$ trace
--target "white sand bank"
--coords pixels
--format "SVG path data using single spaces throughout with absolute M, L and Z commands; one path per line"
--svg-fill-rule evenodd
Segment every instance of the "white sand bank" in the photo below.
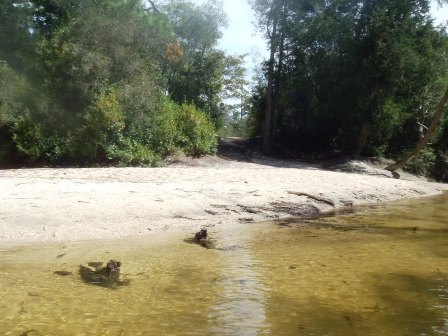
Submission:
M 320 210 L 324 211 L 332 209 L 331 205 L 306 196 L 298 196 L 290 192 L 305 192 L 312 196 L 323 197 L 338 207 L 352 203 L 356 204 L 432 195 L 448 189 L 448 185 L 418 181 L 403 181 L 384 176 L 380 172 L 376 176 L 320 170 L 311 166 L 292 166 L 295 168 L 282 168 L 255 163 L 233 162 L 219 163 L 213 165 L 194 167 L 142 168 L 38 169 L 0 170 L 0 242 L 11 243 L 55 241 L 71 241 L 91 239 L 105 239 L 136 235 L 153 235 L 162 231 L 194 230 L 205 225 L 218 226 L 241 221 L 257 221 Z

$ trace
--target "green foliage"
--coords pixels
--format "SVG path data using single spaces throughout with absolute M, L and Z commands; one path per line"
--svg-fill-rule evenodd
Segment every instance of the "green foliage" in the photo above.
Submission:
M 159 7 L 161 12 L 148 10 L 143 0 L 34 0 L 0 3 L 0 20 L 6 24 L 0 35 L 0 160 L 31 162 L 37 164 L 79 164 L 160 165 L 163 157 L 177 151 L 195 155 L 213 152 L 217 146 L 213 126 L 205 112 L 217 121 L 221 112 L 220 108 L 224 77 L 226 55 L 216 49 L 216 42 L 221 33 L 219 29 L 225 22 L 220 3 L 196 7 L 187 1 Z M 180 49 L 178 64 L 171 64 L 166 57 L 166 47 L 176 45 Z M 232 79 L 226 77 L 226 86 L 231 86 Z M 166 92 L 174 94 L 167 98 Z M 185 58 L 184 46 L 188 54 Z M 170 88 L 168 78 L 172 79 Z
M 119 166 L 139 166 L 150 167 L 161 166 L 163 162 L 160 156 L 156 154 L 147 146 L 141 144 L 132 140 L 126 139 L 123 144 L 122 148 L 118 148 L 113 152 L 111 156 L 118 161 Z
M 394 147 L 393 146 L 395 141 L 397 145 L 402 145 L 402 139 L 396 138 L 396 137 L 405 127 L 407 121 L 413 117 L 405 102 L 396 100 L 395 98 L 391 97 L 385 102 L 381 112 L 375 115 L 373 124 L 374 128 L 370 136 L 365 152 L 377 156 L 384 157 L 388 155 L 397 155 Z
M 8 67 L 5 61 L 0 61 L 0 126 L 2 126 L 13 121 L 18 108 L 16 98 L 16 90 L 14 89 L 18 83 L 18 77 L 12 69 Z
M 437 156 L 435 150 L 429 147 L 426 147 L 421 151 L 417 157 L 406 165 L 404 167 L 405 170 L 418 175 L 428 175 L 434 167 L 437 160 Z M 408 152 L 404 152 L 400 157 L 404 156 Z
M 0 160 L 4 163 L 15 160 L 19 161 L 22 159 L 31 163 L 38 162 L 54 162 L 62 158 L 66 147 L 65 140 L 60 136 L 53 132 L 48 132 L 49 126 L 41 123 L 37 118 L 48 111 L 47 98 L 29 82 L 25 76 L 19 74 L 6 64 L 6 62 L 0 62 L 0 128 L 2 132 L 0 139 Z
M 114 156 L 117 152 L 116 148 L 120 146 L 123 141 L 123 130 L 125 126 L 124 119 L 124 115 L 115 90 L 111 89 L 101 93 L 92 104 L 84 118 L 83 126 L 75 136 L 72 156 L 79 157 L 89 160 L 94 160 L 98 158 L 105 160 L 113 160 L 118 159 Z
M 41 99 L 40 95 L 31 85 L 24 76 L 19 74 L 15 71 L 4 61 L 0 61 L 0 126 L 5 125 L 10 125 L 29 107 L 36 105 L 36 100 Z
M 13 139 L 19 151 L 27 155 L 30 159 L 32 161 L 39 159 L 46 150 L 46 142 L 42 134 L 41 128 L 33 123 L 28 116 L 23 118 L 18 121 L 15 124 L 13 132 Z
M 399 156 L 404 148 L 413 148 L 419 139 L 419 123 L 429 125 L 435 107 L 446 85 L 448 76 L 448 35 L 445 28 L 435 27 L 429 13 L 430 2 L 426 0 L 341 0 L 333 1 L 253 0 L 252 4 L 258 15 L 259 25 L 263 30 L 272 52 L 273 74 L 269 77 L 269 61 L 264 64 L 265 81 L 261 81 L 253 97 L 256 110 L 251 112 L 251 119 L 256 121 L 254 128 L 257 135 L 269 135 L 275 146 L 285 146 L 305 152 L 320 152 L 331 151 L 336 153 Z M 434 161 L 425 164 L 420 158 L 421 171 L 428 171 Z M 433 158 L 429 149 L 424 156 L 429 160 Z M 268 133 L 262 126 L 272 124 Z M 442 150 L 437 150 L 434 156 L 441 155 Z M 268 93 L 272 88 L 272 98 Z M 265 121 L 270 115 L 272 120 Z
M 32 120 L 30 116 L 26 115 L 18 120 L 13 127 L 13 134 L 12 138 L 19 153 L 27 157 L 28 160 L 32 163 L 47 162 L 54 163 L 61 159 L 66 154 L 66 144 L 65 139 L 55 134 L 50 134 L 40 125 Z
M 179 113 L 177 121 L 180 132 L 177 142 L 180 148 L 185 148 L 187 153 L 196 155 L 205 154 L 213 154 L 216 152 L 217 140 L 215 130 L 213 125 L 207 116 L 202 112 L 198 110 L 195 106 L 187 104 L 182 104 L 179 109 Z
M 432 168 L 431 175 L 439 181 L 446 182 L 444 183 L 448 182 L 448 151 L 439 150 L 436 154 L 436 159 L 433 167 Z
M 168 98 L 166 97 L 161 97 L 159 101 L 159 105 L 155 112 L 150 116 L 150 123 L 159 126 L 150 128 L 150 132 L 147 133 L 148 143 L 153 150 L 164 155 L 170 155 L 176 150 L 176 138 L 179 131 L 176 118 L 178 113 L 179 106 Z
M 185 60 L 176 65 L 172 66 L 170 76 L 167 84 L 170 97 L 176 102 L 180 104 L 185 103 L 193 104 L 208 114 L 218 128 L 221 125 L 224 111 L 220 106 L 221 100 L 219 96 L 223 86 L 223 74 L 224 70 L 225 56 L 223 52 L 213 51 L 191 51 L 189 60 Z
M 213 152 L 216 147 L 216 143 L 213 126 L 203 112 L 199 111 L 193 106 L 185 104 L 179 105 L 173 102 L 166 97 L 160 96 L 156 109 L 141 116 L 137 124 L 134 119 L 126 119 L 116 89 L 109 89 L 98 96 L 96 100 L 85 117 L 84 125 L 75 138 L 73 157 L 81 157 L 88 161 L 99 161 L 117 163 L 121 165 L 160 165 L 161 156 L 169 155 L 179 149 L 188 154 L 200 155 Z
M 181 106 L 173 102 L 169 98 L 160 96 L 154 110 L 147 111 L 138 118 L 126 118 L 124 112 L 127 100 L 123 99 L 120 103 L 116 89 L 112 88 L 100 94 L 89 109 L 82 127 L 78 133 L 73 137 L 71 157 L 76 158 L 82 158 L 88 162 L 115 163 L 121 165 L 137 165 L 152 166 L 161 164 L 161 156 L 169 155 L 177 150 L 181 150 L 188 154 L 204 154 L 213 152 L 216 147 L 216 141 L 214 137 L 214 128 L 204 113 L 198 110 L 193 106 L 185 104 Z M 140 104 L 134 104 L 128 108 L 135 108 Z
M 166 83 L 166 89 L 172 99 L 177 103 L 181 104 L 185 103 L 192 104 L 207 114 L 213 122 L 217 129 L 221 126 L 225 118 L 222 106 L 223 100 L 232 88 L 232 86 L 238 86 L 238 82 L 243 78 L 243 74 L 237 71 L 241 71 L 242 57 L 228 56 L 216 48 L 217 41 L 221 36 L 220 28 L 226 25 L 226 19 L 221 2 L 208 2 L 198 7 L 189 1 L 170 1 L 163 9 L 172 25 L 173 31 L 183 50 L 183 57 L 176 62 L 169 62 L 167 59 L 163 72 Z
M 436 156 L 436 160 L 433 168 L 430 174 L 436 179 L 443 182 L 448 182 L 448 117 L 447 115 L 442 123 L 441 131 L 433 146 L 435 148 Z

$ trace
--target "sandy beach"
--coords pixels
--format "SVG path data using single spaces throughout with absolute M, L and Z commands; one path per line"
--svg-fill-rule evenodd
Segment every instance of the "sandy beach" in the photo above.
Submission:
M 362 163 L 349 163 L 351 173 L 337 167 L 326 170 L 312 165 L 279 160 L 243 162 L 213 157 L 206 159 L 172 164 L 164 168 L 67 168 L 13 169 L 0 171 L 0 242 L 7 243 L 73 241 L 96 239 L 110 239 L 139 235 L 156 235 L 162 232 L 194 231 L 203 226 L 214 227 L 236 223 L 248 223 L 292 216 L 311 215 L 345 206 L 433 195 L 448 189 L 448 185 L 417 180 L 411 181 L 392 178 L 387 172 L 370 167 Z

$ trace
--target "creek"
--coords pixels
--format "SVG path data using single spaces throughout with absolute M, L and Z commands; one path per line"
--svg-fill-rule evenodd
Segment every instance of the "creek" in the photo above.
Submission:
M 448 335 L 448 194 L 434 197 L 358 207 L 311 220 L 288 219 L 272 223 L 254 223 L 209 228 L 209 234 L 216 244 L 215 250 L 184 242 L 185 233 L 108 241 L 73 242 L 0 247 L 0 335 L 43 335 L 345 335 Z M 101 286 L 83 281 L 79 266 L 98 261 L 106 262 L 111 259 L 122 261 L 120 277 L 126 286 Z

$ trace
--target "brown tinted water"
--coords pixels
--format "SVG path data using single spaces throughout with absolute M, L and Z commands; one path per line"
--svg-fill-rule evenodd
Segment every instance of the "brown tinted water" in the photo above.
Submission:
M 390 335 L 448 335 L 448 195 L 361 208 L 356 211 L 306 222 L 289 220 L 273 224 L 267 223 L 211 228 L 208 233 L 215 239 L 217 249 L 207 249 L 183 242 L 184 236 L 156 237 L 115 241 L 0 247 L 0 335 Z M 121 275 L 124 286 L 104 286 L 83 281 L 79 273 L 80 265 L 117 258 L 122 262 Z

